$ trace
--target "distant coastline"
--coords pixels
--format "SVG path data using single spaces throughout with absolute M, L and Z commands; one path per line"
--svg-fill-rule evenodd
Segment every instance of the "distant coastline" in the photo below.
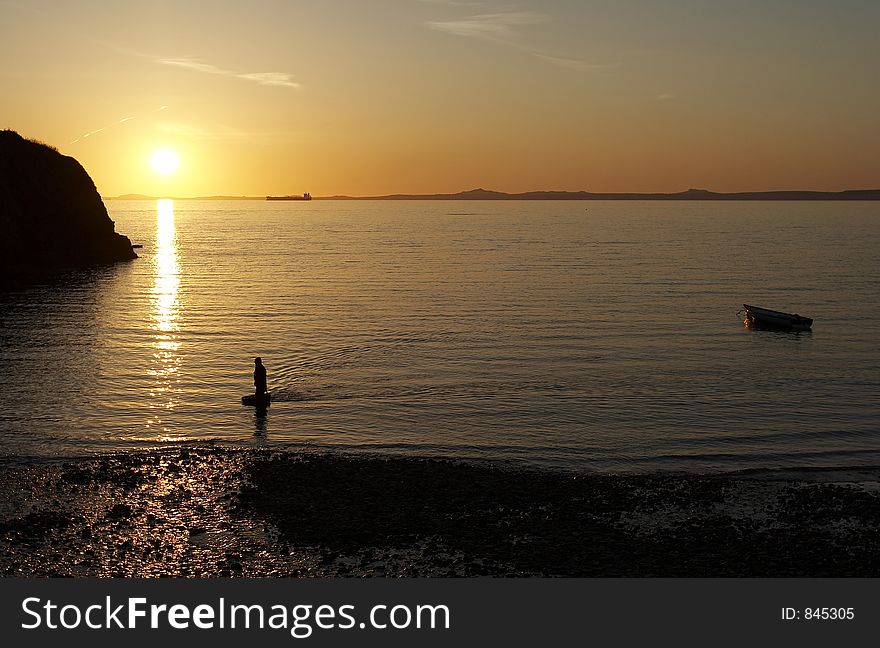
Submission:
M 584 201 L 633 200 L 739 201 L 873 201 L 880 200 L 880 189 L 843 190 L 837 192 L 794 190 L 732 192 L 716 192 L 700 189 L 694 189 L 673 193 L 643 193 L 631 192 L 607 193 L 580 191 L 534 191 L 518 193 L 501 192 L 480 188 L 456 193 L 422 194 L 395 194 L 371 196 L 351 196 L 345 195 L 313 196 L 313 200 L 561 200 Z M 200 196 L 196 197 L 170 197 L 174 200 L 256 200 L 265 201 L 265 196 Z M 104 197 L 105 200 L 156 200 L 162 198 L 138 194 L 127 194 L 114 197 Z

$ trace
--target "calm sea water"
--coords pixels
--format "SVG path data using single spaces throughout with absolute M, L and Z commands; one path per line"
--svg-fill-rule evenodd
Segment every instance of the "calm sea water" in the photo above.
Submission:
M 109 202 L 107 206 L 119 230 L 144 246 L 140 260 L 94 271 L 70 273 L 57 282 L 0 294 L 0 454 L 63 456 L 192 440 L 216 440 L 246 445 L 323 448 L 507 460 L 598 471 L 727 470 L 784 466 L 880 465 L 880 283 L 880 203 L 507 202 Z M 811 333 L 749 332 L 736 314 L 743 301 L 814 317 Z M 252 387 L 252 358 L 263 356 L 275 399 L 265 419 L 239 402 Z

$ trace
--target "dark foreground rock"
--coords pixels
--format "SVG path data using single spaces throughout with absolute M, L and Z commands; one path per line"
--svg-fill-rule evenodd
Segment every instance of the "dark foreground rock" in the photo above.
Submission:
M 200 447 L 113 455 L 68 463 L 6 464 L 0 472 L 0 575 L 127 576 L 876 576 L 880 573 L 880 472 L 876 469 L 703 476 L 671 474 L 645 476 L 579 475 L 427 459 L 369 458 Z
M 117 233 L 93 182 L 79 162 L 46 145 L 26 139 L 13 131 L 0 131 L 0 279 L 15 280 L 45 275 L 62 268 L 82 267 L 137 258 L 129 239 Z

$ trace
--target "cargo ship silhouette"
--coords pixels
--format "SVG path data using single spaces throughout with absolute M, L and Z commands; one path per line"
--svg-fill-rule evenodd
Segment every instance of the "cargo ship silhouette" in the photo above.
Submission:
M 282 200 L 285 201 L 307 201 L 312 199 L 310 193 L 305 193 L 301 195 L 270 196 L 266 196 L 266 200 L 273 201 L 273 200 L 278 201 Z

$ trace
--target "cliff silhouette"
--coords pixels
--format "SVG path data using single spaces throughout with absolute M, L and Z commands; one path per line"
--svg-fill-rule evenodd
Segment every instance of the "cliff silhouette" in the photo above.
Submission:
M 76 159 L 61 154 L 52 147 L 23 137 L 14 131 L 3 129 L 0 133 L 0 279 L 24 279 L 47 274 L 59 269 L 91 266 L 137 258 L 127 237 L 117 233 L 92 179 Z

